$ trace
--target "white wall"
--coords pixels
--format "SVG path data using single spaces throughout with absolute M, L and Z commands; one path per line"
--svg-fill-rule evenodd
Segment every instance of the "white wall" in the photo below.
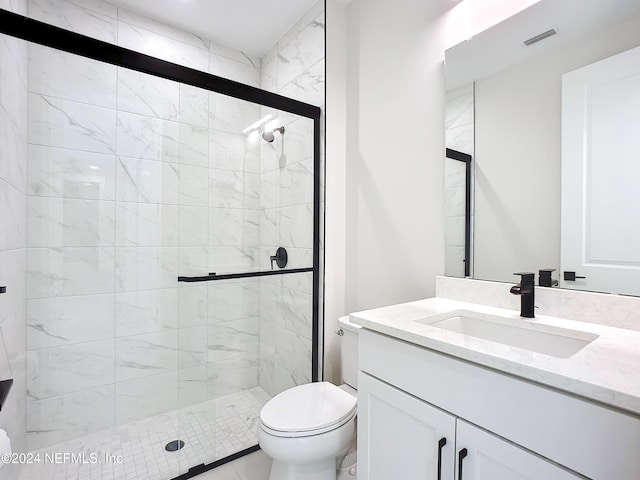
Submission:
M 475 85 L 476 168 L 475 187 L 475 278 L 510 282 L 517 279 L 511 274 L 516 271 L 536 271 L 541 268 L 559 268 L 560 262 L 561 82 L 562 74 L 640 44 L 640 31 L 637 27 L 640 17 L 636 16 L 577 41 L 534 58 L 490 77 L 478 80 Z
M 442 68 L 444 46 L 439 18 L 445 2 L 355 0 L 349 4 L 347 15 L 347 169 L 346 192 L 346 308 L 349 312 L 432 296 L 434 292 L 434 277 L 444 271 L 443 201 L 444 91 Z
M 345 306 L 345 271 L 346 215 L 345 208 L 346 186 L 346 144 L 347 138 L 346 115 L 347 81 L 347 53 L 345 47 L 347 40 L 346 2 L 334 0 L 326 0 L 326 81 L 327 85 L 326 104 L 326 144 L 325 237 L 324 318 L 324 345 L 325 361 L 324 368 L 325 380 L 340 382 L 340 367 L 338 362 L 340 345 L 339 338 L 335 333 L 338 329 L 337 319 L 346 313 Z

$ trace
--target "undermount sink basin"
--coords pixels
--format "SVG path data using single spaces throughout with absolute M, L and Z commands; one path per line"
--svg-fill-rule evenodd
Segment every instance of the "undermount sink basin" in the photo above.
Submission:
M 469 311 L 461 310 L 447 313 L 445 317 L 441 315 L 436 318 L 432 317 L 415 321 L 434 327 L 482 339 L 560 358 L 568 358 L 596 339 L 598 335 L 591 333 L 532 323 L 524 320 L 517 320 Z

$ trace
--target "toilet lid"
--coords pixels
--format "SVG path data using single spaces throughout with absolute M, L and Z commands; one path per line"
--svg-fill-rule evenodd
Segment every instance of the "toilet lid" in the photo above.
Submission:
M 339 424 L 352 415 L 356 408 L 356 398 L 338 387 L 328 382 L 317 382 L 294 387 L 277 395 L 267 402 L 260 412 L 260 419 L 263 425 L 273 430 L 285 432 L 305 432 L 325 429 L 333 425 Z

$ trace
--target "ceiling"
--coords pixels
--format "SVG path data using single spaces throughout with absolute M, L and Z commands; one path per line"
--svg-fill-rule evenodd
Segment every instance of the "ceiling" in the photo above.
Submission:
M 585 37 L 588 33 L 605 27 L 640 12 L 640 0 L 541 0 L 528 8 L 478 35 L 451 48 L 446 51 L 446 85 L 448 90 L 454 89 L 517 64 L 527 59 L 559 46 Z M 529 47 L 523 45 L 524 40 L 551 29 L 555 29 L 558 34 Z
M 215 41 L 225 45 L 259 57 L 264 55 L 318 0 L 150 0 L 108 0 L 112 3 L 147 17 Z

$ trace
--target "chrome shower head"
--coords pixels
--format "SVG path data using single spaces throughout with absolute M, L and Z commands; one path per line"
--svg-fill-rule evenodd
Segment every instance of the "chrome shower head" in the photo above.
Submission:
M 269 131 L 265 130 L 262 134 L 262 138 L 266 141 L 270 143 L 274 141 L 275 137 L 274 132 L 278 131 L 282 135 L 284 135 L 285 128 L 286 127 L 282 126 Z

